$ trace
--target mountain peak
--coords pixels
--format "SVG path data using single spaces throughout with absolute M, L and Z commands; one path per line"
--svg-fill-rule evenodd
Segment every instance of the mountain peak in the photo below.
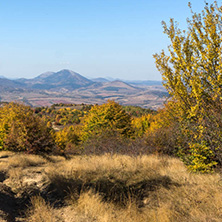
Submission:
M 47 72 L 40 75 L 28 82 L 31 83 L 32 87 L 36 89 L 50 89 L 61 88 L 65 88 L 69 90 L 73 90 L 80 87 L 87 86 L 93 83 L 92 81 L 71 70 L 65 69 L 64 69 L 57 72 Z
M 80 76 L 84 78 L 86 78 L 82 76 L 78 73 L 71 70 L 66 69 L 62 69 L 64 70 L 61 70 L 53 74 L 59 75 L 63 75 L 66 76 L 70 75 L 75 76 Z
M 73 71 L 68 69 L 63 69 L 57 72 L 58 73 L 77 73 Z
M 63 69 L 57 72 L 65 72 L 76 73 L 74 71 L 67 69 Z
M 80 76 L 81 75 L 71 70 L 67 69 L 63 69 L 57 72 L 54 72 L 50 71 L 43 73 L 33 79 L 40 79 L 51 78 L 49 77 L 53 75 L 58 76 L 58 75 L 66 77 L 70 75 L 76 76 L 76 75 Z
M 110 82 L 108 79 L 100 77 L 96 78 L 92 78 L 91 80 L 94 82 L 102 82 L 100 83 Z

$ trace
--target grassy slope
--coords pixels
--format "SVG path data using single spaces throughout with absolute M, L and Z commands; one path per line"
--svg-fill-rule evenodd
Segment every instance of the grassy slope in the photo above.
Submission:
M 188 172 L 183 164 L 180 160 L 168 157 L 148 156 L 131 157 L 122 155 L 84 156 L 73 157 L 69 160 L 59 157 L 49 157 L 45 158 L 38 156 L 26 155 L 22 155 L 6 152 L 0 152 L 0 177 L 2 184 L 0 187 L 0 218 L 7 220 L 17 219 L 17 221 L 41 221 L 45 222 L 52 221 L 113 221 L 117 222 L 126 221 L 157 221 L 161 222 L 170 221 L 222 221 L 222 195 L 221 191 L 222 185 L 219 174 L 206 175 L 192 174 Z M 8 203 L 3 206 L 2 203 Z

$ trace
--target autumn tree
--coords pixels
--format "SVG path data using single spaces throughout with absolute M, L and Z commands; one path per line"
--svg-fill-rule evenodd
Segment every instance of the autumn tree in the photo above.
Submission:
M 23 105 L 15 103 L 10 103 L 0 108 L 0 150 L 25 151 L 31 153 L 35 153 L 50 152 L 54 146 L 54 142 L 50 132 L 50 130 L 47 126 L 47 122 L 42 119 L 34 114 L 34 111 L 30 107 Z
M 134 118 L 132 121 L 132 126 L 134 127 L 135 131 L 135 135 L 139 137 L 142 137 L 149 129 L 150 131 L 150 127 L 152 120 L 153 122 L 153 116 L 150 114 L 146 114 L 148 115 L 144 115 L 140 117 Z
M 169 26 L 163 21 L 163 26 L 164 32 L 172 42 L 168 47 L 168 52 L 163 51 L 159 54 L 154 55 L 156 62 L 157 69 L 161 72 L 163 79 L 163 83 L 171 97 L 171 101 L 175 101 L 177 105 L 175 109 L 179 110 L 180 116 L 177 116 L 183 133 L 188 137 L 188 147 L 182 147 L 181 152 L 185 158 L 190 168 L 195 171 L 207 171 L 217 164 L 222 164 L 222 117 L 221 113 L 222 107 L 222 19 L 222 8 L 215 0 L 214 4 L 209 5 L 206 3 L 204 10 L 200 13 L 195 13 L 192 11 L 191 4 L 189 4 L 192 16 L 187 21 L 188 26 L 187 30 L 180 30 L 177 23 L 171 18 Z
M 70 125 L 72 126 L 69 126 L 63 128 L 63 129 L 55 133 L 55 142 L 61 152 L 64 152 L 67 147 L 72 146 L 78 145 L 80 142 L 80 129 L 79 131 L 77 126 Z
M 105 131 L 109 130 L 109 132 L 114 132 L 126 137 L 130 136 L 132 132 L 131 119 L 130 115 L 126 113 L 122 106 L 117 103 L 113 101 L 108 101 L 108 102 L 102 105 L 96 105 L 92 107 L 87 116 L 86 115 L 83 122 L 82 135 L 82 140 L 85 141 L 89 138 L 93 136 L 101 134 Z

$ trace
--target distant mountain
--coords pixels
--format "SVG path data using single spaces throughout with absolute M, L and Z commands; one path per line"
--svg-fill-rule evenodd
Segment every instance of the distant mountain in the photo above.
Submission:
M 139 85 L 143 86 L 141 85 L 147 86 L 162 85 L 162 81 L 152 80 L 129 80 L 119 79 L 115 79 L 110 77 L 102 78 L 101 77 L 97 78 L 91 79 L 92 81 L 97 82 L 109 82 L 120 81 L 130 84 L 134 85 L 138 85 L 139 87 Z
M 0 78 L 0 101 L 2 101 L 2 96 L 3 94 L 7 95 L 7 99 L 9 95 L 9 99 L 10 98 L 9 94 L 13 94 L 18 95 L 23 92 L 25 91 L 26 86 L 22 83 L 20 83 L 14 80 L 10 80 L 5 78 Z M 12 99 L 13 101 L 15 100 L 13 99 Z
M 137 86 L 141 85 L 150 86 L 158 85 L 162 85 L 162 81 L 148 80 L 141 81 L 143 80 L 139 81 L 140 80 L 125 80 L 124 82 L 135 85 L 139 85 Z
M 160 81 L 130 81 L 116 80 L 112 81 L 106 78 L 98 78 L 90 80 L 77 73 L 70 70 L 65 69 L 58 72 L 47 72 L 31 79 L 25 79 L 25 78 L 13 80 L 2 78 L 0 78 L 0 101 L 19 101 L 24 102 L 29 105 L 38 106 L 48 106 L 57 103 L 77 103 L 100 104 L 110 99 L 125 105 L 134 105 L 156 109 L 162 106 L 168 94 Z
M 136 88 L 127 83 L 126 83 L 122 81 L 116 80 L 117 81 L 108 82 L 104 84 L 103 85 L 103 90 L 112 91 L 127 90 L 136 90 Z
M 56 91 L 61 90 L 63 87 L 67 90 L 73 90 L 82 87 L 88 86 L 92 84 L 94 82 L 77 73 L 70 70 L 65 69 L 58 72 L 50 72 L 44 73 L 38 76 L 33 79 L 21 79 L 18 81 L 25 83 L 29 88 L 43 90 L 52 90 Z
M 112 80 L 108 78 L 110 77 L 104 78 L 95 78 L 91 80 L 84 77 L 78 73 L 72 71 L 67 69 L 62 70 L 57 72 L 46 72 L 34 78 L 30 79 L 20 78 L 22 79 L 11 80 L 4 78 L 6 77 L 0 78 L 0 84 L 1 88 L 5 87 L 20 88 L 24 89 L 41 90 L 45 90 L 65 92 L 72 91 L 84 87 L 98 87 L 108 91 L 116 91 L 130 89 L 132 90 L 141 86 L 162 86 L 162 81 L 140 81 L 134 80 L 136 81 L 124 80 Z
M 109 79 L 98 77 L 100 78 L 96 78 L 90 79 L 94 82 L 102 82 L 100 83 L 110 82 L 110 80 L 107 80 Z
M 101 92 L 107 92 L 111 93 L 122 92 L 132 92 L 132 93 L 136 90 L 142 90 L 138 88 L 130 85 L 127 83 L 117 80 L 116 81 L 108 82 L 95 82 L 91 85 L 87 87 L 81 88 L 80 87 L 79 91 L 90 91 L 95 93 L 96 92 L 97 94 Z
M 6 77 L 1 75 L 0 74 L 0 79 L 6 79 Z
M 19 82 L 15 80 L 11 80 L 4 78 L 0 78 L 0 86 L 3 87 L 19 88 L 25 87 L 27 86 L 23 83 Z
M 55 73 L 56 72 L 46 72 L 34 78 L 36 80 L 38 80 L 46 78 Z

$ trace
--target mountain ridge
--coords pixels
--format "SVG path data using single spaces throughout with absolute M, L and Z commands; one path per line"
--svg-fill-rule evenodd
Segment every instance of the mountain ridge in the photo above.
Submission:
M 55 103 L 74 103 L 101 104 L 110 99 L 124 105 L 137 105 L 146 108 L 151 108 L 156 109 L 162 106 L 166 96 L 168 95 L 164 87 L 158 84 L 154 85 L 146 85 L 146 83 L 130 84 L 129 82 L 120 80 L 108 81 L 103 78 L 98 78 L 97 81 L 90 80 L 79 74 L 70 70 L 64 69 L 57 72 L 47 72 L 43 73 L 38 76 L 31 79 L 27 79 L 23 78 L 14 80 L 0 78 L 0 101 L 16 101 L 23 102 L 26 104 L 34 106 L 49 106 Z
M 59 88 L 65 88 L 68 90 L 72 90 L 85 86 L 92 84 L 92 81 L 84 77 L 78 73 L 72 71 L 67 69 L 64 69 L 57 72 L 46 72 L 32 79 L 20 79 L 17 81 L 24 83 L 28 88 L 44 90 L 59 90 Z
M 83 87 L 88 87 L 92 85 L 97 85 L 94 83 L 99 83 L 106 84 L 111 83 L 112 85 L 120 82 L 128 85 L 128 87 L 133 87 L 133 88 L 143 86 L 162 85 L 161 81 L 145 80 L 146 81 L 134 80 L 128 80 L 114 79 L 110 80 L 107 78 L 98 77 L 100 78 L 89 79 L 83 76 L 76 72 L 66 69 L 64 69 L 57 72 L 48 71 L 30 79 L 23 78 L 15 79 L 17 80 L 8 79 L 2 76 L 0 83 L 1 87 L 3 85 L 9 87 L 13 87 L 17 88 L 19 87 L 36 90 L 47 90 L 58 91 L 62 88 L 68 90 L 66 91 L 71 91 Z

